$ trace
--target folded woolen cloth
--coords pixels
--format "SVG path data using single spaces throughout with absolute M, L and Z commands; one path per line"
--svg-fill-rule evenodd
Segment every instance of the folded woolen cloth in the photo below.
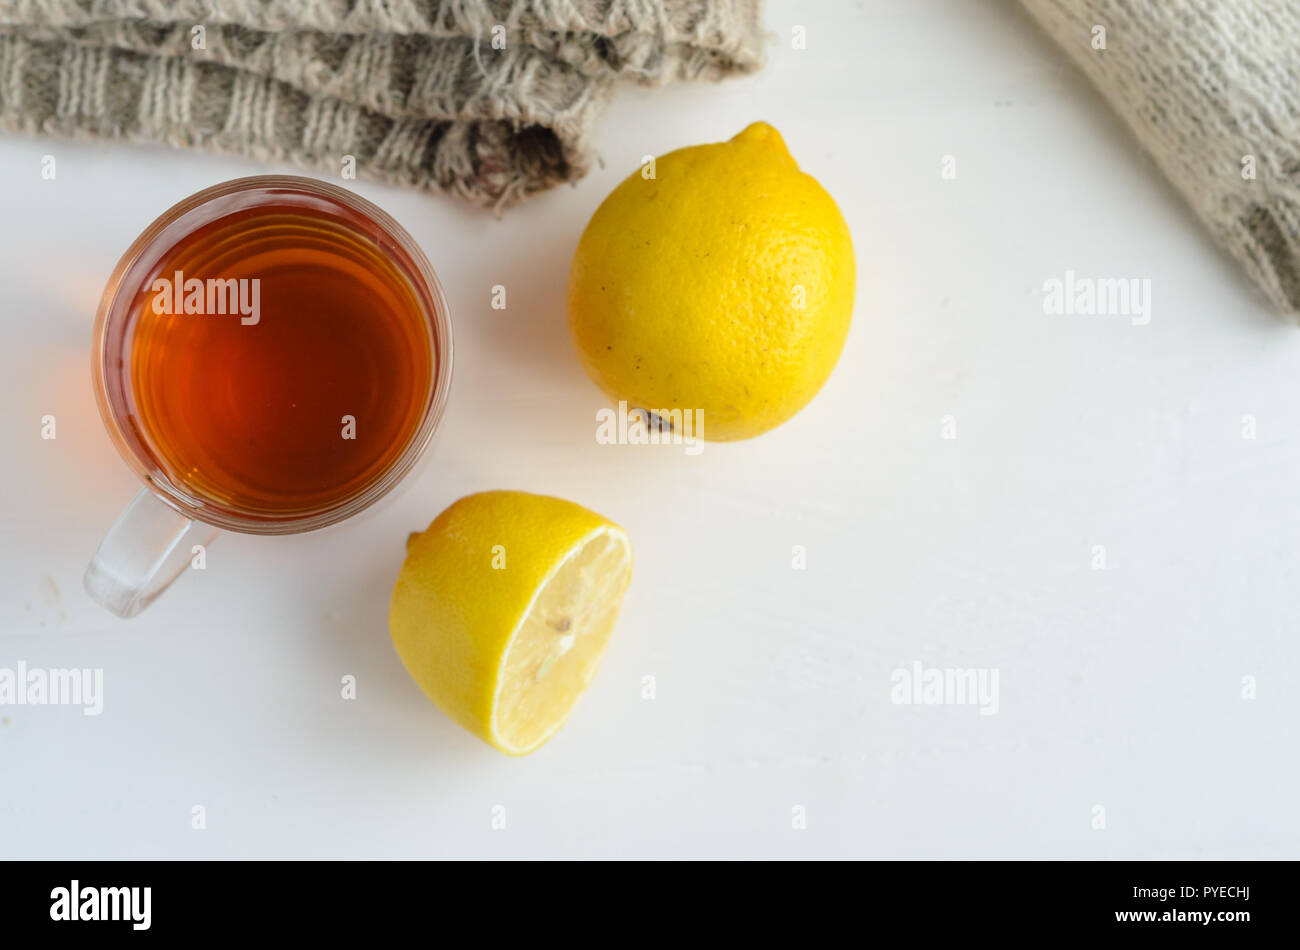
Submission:
M 1238 258 L 1276 306 L 1293 316 L 1300 315 L 1300 0 L 1022 0 L 1025 7 L 1074 59 L 1130 127 L 1221 244 Z M 1098 48 L 1096 27 L 1104 28 L 1104 48 Z
M 350 157 L 357 175 L 462 197 L 497 208 L 586 172 L 591 162 L 591 130 L 616 78 L 628 75 L 652 84 L 676 79 L 719 78 L 756 69 L 762 58 L 758 0 L 169 0 L 0 0 L 0 129 L 83 138 L 118 138 L 191 146 L 300 164 L 339 175 Z

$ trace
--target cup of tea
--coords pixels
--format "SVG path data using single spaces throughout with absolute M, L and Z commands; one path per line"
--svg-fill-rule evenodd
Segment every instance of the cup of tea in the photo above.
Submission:
M 218 184 L 178 203 L 150 225 L 121 258 L 101 298 L 94 331 L 93 384 L 102 419 L 117 449 L 145 486 L 109 531 L 87 569 L 84 586 L 95 600 L 119 616 L 133 617 L 156 598 L 221 530 L 270 535 L 304 532 L 336 524 L 380 500 L 408 473 L 427 446 L 445 409 L 451 381 L 452 337 L 447 302 L 436 276 L 414 239 L 384 211 L 347 190 L 316 180 L 290 176 L 259 176 Z

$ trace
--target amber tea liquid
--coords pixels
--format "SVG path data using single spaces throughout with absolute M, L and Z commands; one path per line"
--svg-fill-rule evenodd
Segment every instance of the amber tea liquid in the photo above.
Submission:
M 136 436 L 170 481 L 187 494 L 250 518 L 284 519 L 341 505 L 367 488 L 401 455 L 418 429 L 437 375 L 427 307 L 401 256 L 375 225 L 344 205 L 318 197 L 288 199 L 271 193 L 248 206 L 225 210 L 164 246 L 135 277 L 138 286 L 120 348 L 125 372 L 121 386 Z

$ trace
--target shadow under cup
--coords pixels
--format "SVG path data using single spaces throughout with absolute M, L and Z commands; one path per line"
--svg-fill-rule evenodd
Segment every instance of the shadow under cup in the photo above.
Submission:
M 181 202 L 157 219 L 124 254 L 102 296 L 96 322 L 93 361 L 94 387 L 102 418 L 121 455 L 147 485 L 106 537 L 86 573 L 86 588 L 97 601 L 123 617 L 138 613 L 170 583 L 220 528 L 259 535 L 294 533 L 325 527 L 358 513 L 390 491 L 414 467 L 442 415 L 450 385 L 452 348 L 446 301 L 436 277 L 414 240 L 386 213 L 344 189 L 304 177 L 264 176 L 220 184 Z

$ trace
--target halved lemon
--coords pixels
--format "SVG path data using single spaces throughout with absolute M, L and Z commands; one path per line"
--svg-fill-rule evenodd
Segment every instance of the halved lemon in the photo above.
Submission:
M 407 556 L 394 589 L 389 616 L 391 638 L 402 662 L 428 697 L 451 718 L 496 748 L 512 756 L 533 752 L 559 729 L 595 673 L 612 631 L 631 576 L 632 549 L 624 530 L 606 518 L 564 499 L 513 491 L 490 491 L 464 497 L 440 514 L 424 532 L 409 536 Z

